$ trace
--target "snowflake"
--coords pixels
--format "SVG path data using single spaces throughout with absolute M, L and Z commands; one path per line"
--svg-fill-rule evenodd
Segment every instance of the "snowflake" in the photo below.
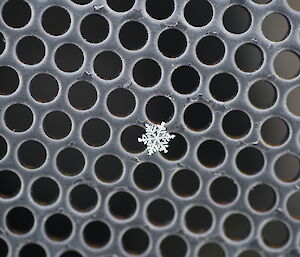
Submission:
M 142 135 L 142 138 L 138 138 L 138 142 L 143 142 L 146 146 L 147 144 L 148 155 L 152 155 L 154 153 L 160 151 L 164 151 L 162 152 L 167 153 L 168 144 L 170 140 L 175 138 L 175 135 L 172 135 L 168 133 L 165 126 L 165 122 L 161 122 L 161 124 L 159 125 L 154 125 L 146 124 L 146 133 Z

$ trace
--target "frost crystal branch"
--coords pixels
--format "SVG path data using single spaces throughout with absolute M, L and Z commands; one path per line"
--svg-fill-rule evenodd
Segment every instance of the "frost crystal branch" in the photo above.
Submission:
M 147 144 L 148 155 L 152 155 L 154 153 L 159 151 L 162 152 L 167 153 L 168 144 L 170 140 L 175 138 L 175 135 L 172 135 L 168 133 L 165 126 L 165 122 L 163 122 L 159 125 L 154 125 L 146 124 L 146 133 L 142 135 L 142 138 L 138 138 L 138 142 L 143 142 L 146 146 Z

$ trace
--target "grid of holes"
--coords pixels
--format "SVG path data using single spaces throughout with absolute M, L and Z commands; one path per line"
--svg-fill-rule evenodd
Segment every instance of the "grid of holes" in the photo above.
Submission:
M 1 133 L 0 140 L 0 214 L 1 218 L 0 256 L 46 256 L 75 257 L 113 254 L 176 257 L 190 256 L 243 257 L 277 256 L 281 251 L 297 257 L 299 247 L 298 228 L 300 215 L 298 181 L 300 176 L 299 143 L 297 123 L 300 115 L 298 78 L 300 67 L 298 48 L 299 34 L 296 27 L 300 6 L 298 0 L 252 0 L 242 5 L 237 2 L 209 0 L 198 1 L 148 0 L 138 2 L 133 0 L 70 0 L 63 2 L 44 1 L 40 3 L 22 0 L 6 0 L 1 3 L 0 66 Z M 144 146 L 136 140 L 145 131 L 142 125 L 146 122 L 159 123 L 165 121 L 176 138 L 170 142 L 169 152 L 148 158 Z M 57 251 L 58 243 L 68 243 L 64 250 Z

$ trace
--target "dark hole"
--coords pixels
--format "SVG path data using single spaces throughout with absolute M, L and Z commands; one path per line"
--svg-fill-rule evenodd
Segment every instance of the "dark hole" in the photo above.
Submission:
M 236 160 L 236 164 L 239 170 L 244 173 L 248 175 L 254 175 L 261 171 L 264 165 L 265 161 L 264 162 L 264 157 L 260 150 L 256 148 L 252 147 L 247 147 L 243 149 L 237 154 Z
M 45 11 L 42 16 L 42 25 L 45 31 L 54 36 L 58 36 L 63 34 L 67 32 L 69 28 L 71 23 L 71 19 L 69 14 L 68 11 L 61 7 L 57 6 L 52 6 Z
M 184 9 L 184 16 L 187 22 L 191 25 L 197 27 L 201 27 L 206 25 L 211 21 L 213 14 L 213 10 L 211 4 L 206 0 L 199 1 L 197 0 L 190 0 L 186 5 Z
M 160 81 L 162 73 L 161 69 L 158 63 L 155 61 L 151 59 L 142 59 L 135 64 L 133 68 L 133 76 L 134 80 L 139 86 L 146 87 L 152 87 L 158 83 Z
M 92 1 L 94 0 L 70 0 L 76 4 L 80 5 L 84 5 L 88 4 Z
M 198 149 L 197 153 L 198 159 L 202 165 L 207 166 L 205 167 L 213 168 L 223 163 L 226 155 L 225 149 L 223 145 L 219 142 L 214 140 L 208 140 L 201 143 L 201 144 Z
M 94 69 L 98 77 L 105 80 L 111 80 L 117 78 L 120 74 L 122 70 L 122 60 L 119 55 L 111 51 L 106 51 L 99 53 L 96 57 L 94 61 Z
M 187 143 L 184 137 L 181 135 L 177 133 L 172 133 L 172 135 L 175 135 L 175 138 L 170 141 L 168 145 L 168 151 L 167 153 L 161 152 L 161 155 L 168 160 L 173 161 L 180 159 L 186 154 L 187 150 Z
M 31 195 L 34 201 L 41 205 L 49 205 L 53 203 L 57 200 L 60 193 L 60 190 L 58 185 L 56 181 L 53 179 L 49 177 L 42 177 L 38 179 L 32 184 L 31 191 Z
M 264 122 L 261 128 L 261 135 L 263 140 L 268 144 L 272 146 L 276 146 L 284 144 L 287 139 L 289 135 L 289 129 L 287 123 L 282 119 L 278 117 L 272 117 L 264 121 Z
M 122 244 L 125 251 L 132 255 L 139 255 L 145 252 L 149 246 L 149 237 L 146 232 L 139 228 L 131 228 L 125 232 L 122 238 Z
M 113 194 L 109 200 L 109 209 L 113 216 L 114 216 L 119 219 L 127 219 L 131 217 L 135 212 L 137 207 L 137 204 L 135 199 L 130 193 L 124 192 L 117 192 Z
M 48 218 L 45 224 L 45 230 L 50 239 L 54 240 L 55 241 L 61 241 L 65 240 L 71 235 L 73 227 L 72 223 L 68 217 L 62 214 L 54 214 Z
M 87 185 L 83 184 L 81 184 L 73 188 L 70 194 L 70 202 L 73 208 L 81 212 L 87 212 L 95 208 L 96 205 L 98 201 L 98 197 L 97 193 L 94 189 Z
M 241 34 L 247 31 L 249 28 L 251 24 L 251 15 L 249 11 L 244 7 L 239 5 L 233 5 L 226 10 L 223 17 L 223 23 L 226 30 L 232 33 L 237 34 Z
M 59 91 L 59 86 L 57 81 L 54 76 L 44 73 L 43 73 L 36 75 L 30 82 L 30 93 L 33 98 L 37 101 L 42 103 L 46 103 L 52 101 L 57 95 Z
M 149 120 L 154 123 L 159 124 L 164 121 L 165 122 L 167 122 L 171 120 L 174 114 L 174 106 L 171 100 L 168 98 L 164 96 L 154 96 L 147 102 L 146 107 L 146 114 Z
M 251 121 L 249 117 L 245 112 L 238 110 L 234 110 L 229 112 L 224 116 L 222 123 L 222 127 L 226 135 L 232 138 L 236 139 L 241 138 L 245 136 L 249 133 L 251 126 Z
M 9 211 L 6 217 L 6 222 L 7 226 L 13 233 L 18 234 L 24 234 L 30 231 L 32 228 L 34 224 L 34 217 L 31 211 L 28 209 L 24 207 L 15 207 Z
M 45 47 L 43 42 L 38 38 L 34 36 L 28 36 L 23 38 L 17 43 L 17 45 L 16 52 L 19 59 L 19 60 L 25 64 L 32 65 L 37 64 L 42 61 L 45 55 Z
M 0 161 L 6 156 L 8 147 L 6 140 L 3 136 L 0 135 Z
M 293 79 L 297 77 L 299 75 L 300 71 L 300 59 L 298 54 L 297 53 L 290 50 L 286 50 L 279 52 L 276 56 L 273 62 L 273 66 L 276 74 L 280 77 L 287 80 Z
M 200 182 L 198 177 L 194 172 L 190 170 L 185 169 L 177 172 L 173 175 L 172 180 L 172 188 L 176 194 L 182 197 L 187 197 L 192 196 L 198 191 L 200 186 Z
M 56 50 L 55 55 L 55 62 L 58 68 L 63 71 L 66 72 L 74 72 L 78 70 L 79 70 L 82 65 L 84 60 L 84 56 L 82 50 L 77 46 L 73 44 L 63 44 Z
M 23 27 L 30 21 L 31 15 L 31 9 L 27 2 L 22 0 L 8 0 L 4 5 L 2 11 L 2 17 L 5 23 L 9 26 L 15 28 L 19 28 Z
M 290 91 L 289 92 L 287 97 L 286 98 L 286 104 L 288 109 L 292 114 L 296 116 L 300 116 L 300 105 L 299 101 L 300 93 L 300 87 L 295 87 L 297 88 L 294 88 Z
M 171 77 L 171 81 L 172 85 L 175 90 L 176 91 L 181 94 L 190 94 L 197 90 L 199 86 L 200 82 L 200 77 L 197 71 L 193 67 L 189 66 L 180 66 L 174 70 Z
M 0 32 L 0 55 L 4 52 L 6 43 L 5 37 L 4 37 L 3 33 Z
M 22 248 L 19 254 L 19 257 L 47 257 L 46 252 L 43 247 L 37 244 L 33 243 L 29 243 L 22 247 Z
M 200 249 L 198 253 L 198 257 L 225 257 L 225 253 L 223 249 L 219 244 L 215 243 L 205 243 Z
M 17 195 L 19 192 L 21 188 L 21 181 L 18 175 L 14 172 L 7 170 L 4 170 L 0 171 L 0 197 L 3 198 L 11 198 Z
M 293 182 L 297 180 L 300 176 L 300 161 L 298 157 L 292 154 L 287 153 L 279 157 L 276 161 L 274 167 L 275 173 L 277 177 L 281 180 L 285 182 Z
M 265 212 L 271 210 L 274 206 L 276 202 L 276 194 L 272 187 L 268 185 L 264 184 L 259 184 L 252 188 L 250 192 L 249 191 L 248 199 L 251 207 L 255 210 L 261 212 Z
M 262 234 L 262 238 L 265 244 L 270 247 L 273 248 L 280 248 L 284 246 L 288 241 L 290 237 L 290 234 L 288 229 L 286 225 L 282 222 L 277 220 L 274 220 L 269 222 L 263 227 Z
M 213 221 L 213 217 L 211 213 L 207 208 L 200 206 L 195 206 L 191 208 L 190 208 L 186 214 L 185 217 L 185 224 L 189 230 L 195 233 L 199 234 L 207 232 L 211 227 Z
M 267 4 L 271 2 L 273 0 L 251 0 L 254 2 L 258 4 Z
M 40 142 L 33 140 L 28 140 L 21 144 L 21 145 L 18 150 L 18 158 L 21 164 L 25 167 L 29 169 L 36 169 L 43 165 L 46 159 L 47 155 L 47 153 L 45 147 Z
M 175 235 L 170 235 L 165 238 L 164 238 L 160 244 L 160 252 L 163 257 L 183 257 L 186 255 L 187 251 L 187 245 L 185 241 L 179 236 Z
M 270 13 L 264 18 L 261 29 L 265 37 L 270 40 L 275 42 L 279 42 L 285 40 L 283 39 L 287 38 L 290 33 L 290 30 L 291 26 L 289 21 L 287 17 L 280 13 Z
M 129 115 L 134 111 L 136 103 L 135 97 L 131 91 L 124 88 L 118 88 L 110 92 L 110 93 L 107 98 L 107 106 L 110 112 L 114 115 L 118 117 L 125 117 Z
M 129 50 L 136 50 L 140 49 L 147 43 L 148 37 L 148 33 L 146 28 L 142 23 L 134 21 L 129 21 L 122 26 L 119 33 L 119 38 L 122 45 L 124 47 Z
M 76 251 L 72 250 L 69 250 L 65 252 L 61 255 L 59 256 L 62 257 L 83 257 L 83 255 L 82 255 Z
M 19 78 L 18 74 L 13 68 L 6 66 L 1 66 L 0 69 L 0 78 L 1 82 L 0 91 L 0 95 L 9 95 L 14 93 L 17 89 L 19 85 Z
M 175 7 L 173 0 L 146 0 L 146 10 L 149 15 L 153 18 L 158 20 L 162 20 L 167 18 L 172 15 L 173 12 Z
M 205 130 L 211 125 L 212 121 L 212 112 L 208 106 L 204 104 L 200 103 L 195 103 L 190 105 L 185 109 L 184 114 L 184 122 L 187 126 L 190 129 L 196 131 L 201 131 Z
M 68 94 L 68 98 L 71 105 L 75 108 L 79 110 L 85 110 L 89 109 L 93 107 L 97 100 L 97 92 L 93 84 L 90 83 L 86 81 L 79 81 L 75 83 L 74 83 L 69 90 Z
M 83 232 L 83 236 L 86 243 L 91 247 L 96 248 L 100 248 L 105 246 L 109 241 L 111 237 L 111 233 L 109 228 L 104 222 L 100 221 L 93 221 L 88 224 L 85 227 Z
M 80 27 L 81 34 L 82 36 L 87 42 L 92 43 L 99 43 L 105 40 L 107 37 L 109 33 L 109 24 L 107 20 L 103 16 L 96 14 L 90 14 L 85 17 L 82 21 Z
M 264 59 L 262 50 L 256 45 L 249 43 L 248 43 L 241 45 L 236 51 L 235 56 L 235 60 L 236 64 L 240 70 L 250 73 L 256 71 L 262 66 Z
M 142 127 L 137 125 L 133 125 L 124 129 L 121 135 L 121 143 L 124 149 L 129 152 L 132 153 L 138 153 L 143 152 L 146 148 L 146 147 L 143 143 L 139 142 L 138 143 L 138 138 L 141 138 L 142 134 L 146 133 L 145 132 L 145 129 Z
M 174 217 L 174 208 L 172 204 L 168 200 L 162 199 L 158 199 L 154 200 L 148 205 L 147 210 L 147 217 L 148 219 L 153 225 L 158 226 L 165 226 L 172 222 L 172 221 Z
M 7 257 L 8 255 L 9 250 L 8 245 L 6 241 L 4 239 L 0 238 L 0 257 Z
M 228 217 L 226 219 L 224 223 L 224 232 L 226 236 L 232 240 L 237 241 L 241 241 L 248 237 L 251 231 L 251 224 L 248 218 L 244 215 L 236 213 L 237 214 L 232 214 Z
M 300 220 L 300 207 L 299 203 L 300 199 L 300 191 L 297 191 L 295 192 L 289 196 L 289 197 L 286 204 L 287 210 L 290 216 L 295 219 L 298 220 Z
M 113 10 L 117 12 L 125 12 L 131 9 L 133 6 L 135 2 L 135 0 L 107 0 L 107 3 L 109 7 Z
M 207 65 L 215 65 L 220 62 L 223 58 L 225 53 L 225 47 L 222 41 L 218 38 L 214 36 L 206 36 L 208 37 L 204 37 L 198 42 L 197 46 L 196 51 L 197 56 L 200 61 L 201 62 Z
M 97 178 L 103 182 L 108 183 L 112 183 L 118 180 L 119 180 L 123 173 L 123 165 L 121 161 L 117 156 L 111 155 L 104 155 L 99 158 L 96 162 L 94 167 Z
M 237 186 L 233 180 L 227 177 L 219 177 L 212 182 L 209 189 L 211 198 L 217 203 L 222 205 L 226 205 L 231 203 L 232 202 L 236 199 L 238 193 L 238 189 Z
M 162 174 L 160 169 L 156 164 L 148 162 L 146 162 L 137 166 L 134 171 L 134 181 L 137 186 L 143 190 L 152 190 L 154 189 L 161 183 L 162 179 Z
M 244 251 L 237 256 L 239 257 L 262 257 L 259 253 L 253 250 L 247 250 L 245 251 Z
M 232 100 L 237 94 L 238 92 L 238 83 L 235 77 L 232 75 L 228 73 L 219 73 L 212 78 L 210 82 L 210 87 L 209 87 L 211 95 L 218 101 L 224 102 Z
M 56 163 L 58 168 L 61 173 L 67 176 L 75 176 L 79 174 L 83 169 L 85 164 L 85 159 L 82 153 L 78 149 L 70 147 L 68 147 L 59 152 L 58 157 L 57 155 Z
M 91 119 L 84 123 L 83 127 L 82 128 L 82 136 L 85 142 L 89 145 L 93 147 L 98 147 L 103 145 L 109 140 L 110 136 L 110 130 L 109 126 L 104 120 L 96 118 L 92 119 Z

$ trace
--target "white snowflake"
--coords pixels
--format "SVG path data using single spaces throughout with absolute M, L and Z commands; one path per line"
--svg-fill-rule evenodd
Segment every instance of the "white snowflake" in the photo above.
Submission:
M 172 135 L 168 133 L 165 126 L 165 122 L 161 122 L 161 124 L 159 125 L 154 125 L 146 124 L 146 133 L 142 135 L 142 138 L 138 138 L 138 142 L 143 142 L 146 146 L 147 144 L 148 155 L 151 155 L 158 151 L 161 152 L 167 153 L 168 151 L 167 149 L 169 145 L 168 144 L 170 140 L 175 138 L 175 135 Z

